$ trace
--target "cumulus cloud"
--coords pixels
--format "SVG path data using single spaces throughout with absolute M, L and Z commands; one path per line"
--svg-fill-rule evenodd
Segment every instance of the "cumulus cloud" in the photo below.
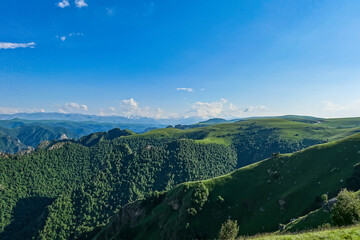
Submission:
M 18 43 L 4 42 L 0 42 L 0 49 L 8 49 L 25 48 L 33 48 L 37 45 L 33 42 L 27 43 Z
M 69 1 L 68 0 L 64 0 L 62 1 L 57 3 L 57 6 L 61 8 L 69 7 L 70 5 Z
M 220 116 L 224 111 L 224 106 L 227 102 L 227 100 L 223 98 L 219 100 L 221 101 L 206 103 L 208 102 L 194 102 L 196 103 L 192 104 L 192 108 L 195 112 L 195 116 L 206 118 Z
M 88 109 L 87 105 L 80 104 L 72 102 L 73 103 L 68 103 L 63 105 L 58 108 L 58 112 L 63 113 L 69 113 L 84 112 L 88 111 Z
M 88 5 L 85 1 L 86 0 L 75 0 L 76 7 L 80 8 L 85 7 L 89 6 Z
M 132 118 L 136 118 L 143 117 L 159 119 L 164 118 L 168 118 L 170 115 L 163 110 L 159 108 L 151 108 L 147 106 L 142 106 L 133 98 L 129 98 L 131 99 L 123 99 L 118 107 L 110 107 L 106 109 L 100 109 L 99 114 L 103 116 L 121 116 L 132 119 Z
M 199 101 L 192 104 L 190 106 L 191 109 L 182 113 L 174 113 L 165 111 L 160 108 L 151 108 L 147 106 L 143 106 L 137 102 L 134 98 L 122 100 L 118 107 L 110 107 L 106 109 L 100 109 L 99 114 L 103 116 L 121 116 L 126 117 L 131 119 L 134 118 L 145 117 L 159 119 L 173 119 L 180 118 L 199 117 L 204 119 L 217 117 L 226 118 L 230 118 L 245 117 L 249 115 L 256 115 L 263 114 L 263 112 L 267 110 L 265 106 L 254 106 L 240 107 L 230 102 L 226 99 L 222 98 L 217 101 L 211 102 L 203 102 Z
M 140 107 L 137 101 L 136 101 L 132 98 L 127 100 L 122 100 L 120 107 L 120 114 L 128 118 L 132 118 L 140 116 L 141 117 L 147 117 L 150 115 L 149 112 L 149 107 Z
M 175 90 L 179 91 L 183 91 L 191 92 L 195 91 L 191 88 L 178 88 Z
M 192 110 L 187 113 L 186 116 L 189 117 L 193 116 L 200 117 L 205 119 L 208 118 L 221 117 L 225 118 L 244 117 L 245 114 L 250 112 L 255 113 L 262 112 L 267 110 L 265 106 L 250 106 L 242 108 L 232 103 L 231 103 L 226 99 L 222 98 L 218 101 L 212 102 L 196 102 L 191 105 Z

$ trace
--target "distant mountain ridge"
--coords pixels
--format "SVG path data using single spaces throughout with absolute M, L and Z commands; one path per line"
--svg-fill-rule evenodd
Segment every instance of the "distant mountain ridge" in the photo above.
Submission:
M 160 128 L 164 125 L 156 124 L 141 124 L 119 123 L 82 122 L 78 122 L 63 120 L 27 120 L 15 118 L 10 120 L 0 120 L 0 151 L 13 154 L 30 148 L 34 148 L 43 141 L 50 140 L 70 139 L 74 138 L 77 139 L 83 136 L 93 133 L 107 131 L 115 128 L 128 129 L 135 132 L 141 133 L 150 128 Z
M 49 113 L 45 113 L 39 112 L 37 113 L 26 113 L 4 114 L 0 114 L 0 120 L 9 120 L 19 118 L 19 119 L 36 120 L 61 120 L 81 122 L 92 121 L 92 122 L 111 123 L 134 124 L 145 124 L 158 125 L 181 124 L 193 124 L 198 122 L 203 119 L 198 117 L 180 118 L 162 119 L 157 119 L 145 117 L 140 117 L 130 118 L 119 116 L 106 116 L 90 115 L 78 113 L 55 113 L 57 112 Z

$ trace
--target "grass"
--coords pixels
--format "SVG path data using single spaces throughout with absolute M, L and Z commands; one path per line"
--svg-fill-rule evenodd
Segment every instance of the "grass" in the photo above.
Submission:
M 241 238 L 240 236 L 239 240 L 243 239 L 260 240 L 321 240 L 330 239 L 335 240 L 354 239 L 360 239 L 360 227 L 358 226 L 350 226 L 352 227 L 340 228 L 335 228 L 331 229 L 319 230 L 307 232 L 295 234 L 276 235 L 274 234 L 258 236 L 253 237 L 249 238 Z
M 187 138 L 194 139 L 200 142 L 207 143 L 216 143 L 230 145 L 233 141 L 235 137 L 242 133 L 247 133 L 255 127 L 265 130 L 271 130 L 272 136 L 276 136 L 284 140 L 300 141 L 306 139 L 306 140 L 329 141 L 337 140 L 353 134 L 360 131 L 360 118 L 342 119 L 329 119 L 321 120 L 321 122 L 316 121 L 316 125 L 312 122 L 303 122 L 299 120 L 307 121 L 305 117 L 285 118 L 264 118 L 245 120 L 229 123 L 224 123 L 208 126 L 183 130 L 172 128 L 156 129 L 140 135 L 130 137 L 144 137 L 167 138 Z
M 223 222 L 230 218 L 238 221 L 241 235 L 254 235 L 259 233 L 272 232 L 276 231 L 280 223 L 288 223 L 290 219 L 302 216 L 317 208 L 316 198 L 327 192 L 330 198 L 336 195 L 340 189 L 345 187 L 346 181 L 351 175 L 354 170 L 354 165 L 360 161 L 360 133 L 342 140 L 316 146 L 291 154 L 283 155 L 265 160 L 242 168 L 224 176 L 202 181 L 209 190 L 210 194 L 202 210 L 196 216 L 189 216 L 183 213 L 180 209 L 191 205 L 191 191 L 199 182 L 185 183 L 168 192 L 162 201 L 157 205 L 144 206 L 144 211 L 150 214 L 138 221 L 134 228 L 126 229 L 134 232 L 136 237 L 141 236 L 161 236 L 172 237 L 166 234 L 187 234 L 196 233 L 199 237 L 215 238 Z M 181 207 L 177 211 L 170 206 L 169 201 L 177 201 Z M 216 201 L 220 195 L 225 201 L 220 204 Z M 163 225 L 170 220 L 171 224 Z M 185 191 L 187 185 L 190 190 Z M 267 124 L 279 124 L 271 122 Z M 185 225 L 189 226 L 185 230 Z
M 287 224 L 286 223 L 286 227 L 285 232 L 296 232 L 308 230 L 315 229 L 325 224 L 332 224 L 330 212 L 328 206 L 325 206 L 313 211 L 312 211 L 304 216 L 300 217 L 293 221 Z

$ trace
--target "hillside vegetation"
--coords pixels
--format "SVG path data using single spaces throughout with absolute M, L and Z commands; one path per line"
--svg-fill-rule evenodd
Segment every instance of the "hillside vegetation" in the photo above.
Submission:
M 166 239 L 192 239 L 196 238 L 207 239 L 216 238 L 222 224 L 228 219 L 237 220 L 240 228 L 239 235 L 252 235 L 264 232 L 271 232 L 276 231 L 281 223 L 288 223 L 290 219 L 299 217 L 321 206 L 320 196 L 325 193 L 332 197 L 336 196 L 340 189 L 346 187 L 347 181 L 355 171 L 355 165 L 360 162 L 360 133 L 342 140 L 316 146 L 291 154 L 279 155 L 257 163 L 247 166 L 227 175 L 203 181 L 185 183 L 159 196 L 150 197 L 127 205 L 115 216 L 111 219 L 110 223 L 99 232 L 94 239 Z
M 236 154 L 233 149 L 223 145 L 215 144 L 199 144 L 191 140 L 176 140 L 168 142 L 154 139 L 146 139 L 142 141 L 138 140 L 133 142 L 134 147 L 114 140 L 103 140 L 89 147 L 70 141 L 56 142 L 30 155 L 10 157 L 6 157 L 0 160 L 0 217 L 0 239 L 29 239 L 34 237 L 42 239 L 72 239 L 91 230 L 94 226 L 104 223 L 119 207 L 128 202 L 142 197 L 146 194 L 158 190 L 169 189 L 176 184 L 187 181 L 210 178 L 221 175 L 233 170 L 236 165 Z
M 0 239 L 72 239 L 89 238 L 103 225 L 107 223 L 109 218 L 126 204 L 146 197 L 155 198 L 153 204 L 163 200 L 164 195 L 163 190 L 169 190 L 182 194 L 179 188 L 171 190 L 176 185 L 183 182 L 208 179 L 232 172 L 238 167 L 256 162 L 274 155 L 272 160 L 285 157 L 277 153 L 289 153 L 316 144 L 335 140 L 360 131 L 358 119 L 322 120 L 300 117 L 289 116 L 282 118 L 255 119 L 182 130 L 173 128 L 158 129 L 142 134 L 137 134 L 128 130 L 114 129 L 110 131 L 91 134 L 77 140 L 43 141 L 34 153 L 14 156 L 0 155 Z M 231 195 L 243 198 L 249 194 L 249 199 L 242 200 L 239 206 L 249 208 L 247 215 L 258 215 L 257 211 L 251 210 L 261 192 L 270 190 L 269 186 L 261 186 L 260 191 L 255 190 L 254 186 L 262 175 L 266 176 L 274 185 L 281 183 L 282 175 L 276 165 L 266 169 L 266 174 L 248 175 L 238 182 L 246 184 L 238 195 L 236 188 L 221 193 L 221 189 L 213 202 L 219 203 L 216 211 L 228 214 L 232 210 Z M 192 216 L 196 219 L 208 210 L 203 198 L 211 187 L 212 180 L 193 191 L 194 183 L 185 184 L 189 189 L 184 197 L 186 201 L 192 198 L 192 191 L 199 199 L 194 200 L 196 204 L 185 209 L 185 216 Z M 185 222 L 189 236 L 197 232 L 201 224 L 193 222 Z M 259 230 L 251 228 L 251 221 L 248 226 L 241 226 L 240 232 L 250 234 Z M 179 232 L 183 226 L 175 222 L 176 217 L 171 217 L 169 224 Z M 295 212 L 296 216 L 304 215 L 311 206 L 307 206 L 303 211 Z M 259 165 L 255 164 L 239 170 L 245 172 Z M 210 228 L 216 233 L 218 227 L 216 220 Z M 261 231 L 273 229 L 272 225 L 265 224 Z M 149 218 L 150 224 L 145 229 L 152 229 L 154 221 Z M 278 218 L 282 223 L 292 216 Z M 270 206 L 265 205 L 261 207 L 270 213 Z M 314 167 L 309 163 L 302 171 Z M 163 233 L 151 230 L 156 236 Z M 173 202 L 175 208 L 181 203 Z M 234 186 L 243 186 L 237 182 Z M 219 218 L 219 223 L 225 219 Z

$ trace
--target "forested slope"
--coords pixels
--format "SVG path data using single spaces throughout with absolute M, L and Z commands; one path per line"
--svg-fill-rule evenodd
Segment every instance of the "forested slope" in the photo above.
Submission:
M 339 190 L 347 186 L 347 181 L 354 174 L 356 164 L 360 162 L 360 133 L 350 137 L 336 142 L 315 146 L 292 154 L 278 155 L 266 160 L 240 169 L 230 174 L 204 181 L 184 183 L 166 193 L 150 197 L 130 204 L 121 209 L 119 213 L 112 218 L 111 222 L 96 235 L 95 239 L 213 239 L 217 237 L 222 223 L 229 219 L 237 220 L 240 228 L 240 235 L 253 235 L 258 233 L 276 231 L 280 223 L 288 223 L 290 219 L 299 217 L 321 206 L 321 194 L 328 194 L 330 198 L 336 196 Z
M 0 162 L 0 215 L 2 232 L 0 239 L 26 239 L 35 236 L 45 239 L 71 239 L 83 232 L 105 221 L 122 205 L 155 190 L 169 189 L 176 184 L 191 180 L 204 179 L 224 174 L 236 168 L 236 154 L 233 149 L 223 145 L 215 144 L 199 144 L 191 140 L 177 140 L 167 143 L 160 141 L 154 144 L 155 140 L 142 142 L 143 147 L 137 146 L 138 150 L 133 149 L 126 144 L 105 140 L 98 144 L 88 147 L 72 142 L 59 142 L 51 146 L 51 150 L 46 148 L 33 154 L 19 157 L 2 158 Z M 39 236 L 39 230 L 44 228 Z
M 335 140 L 359 131 L 359 119 L 344 119 L 316 121 L 312 119 L 298 117 L 293 119 L 270 118 L 235 122 L 185 130 L 170 128 L 154 130 L 144 134 L 136 134 L 128 130 L 114 129 L 108 132 L 95 133 L 76 140 L 46 141 L 41 143 L 35 152 L 22 156 L 0 156 L 0 239 L 9 239 L 39 238 L 46 239 L 71 239 L 85 237 L 92 233 L 95 226 L 107 223 L 109 217 L 125 204 L 148 195 L 162 195 L 153 191 L 169 190 L 177 184 L 188 181 L 202 180 L 229 173 L 237 168 L 280 153 L 292 152 L 319 143 Z

